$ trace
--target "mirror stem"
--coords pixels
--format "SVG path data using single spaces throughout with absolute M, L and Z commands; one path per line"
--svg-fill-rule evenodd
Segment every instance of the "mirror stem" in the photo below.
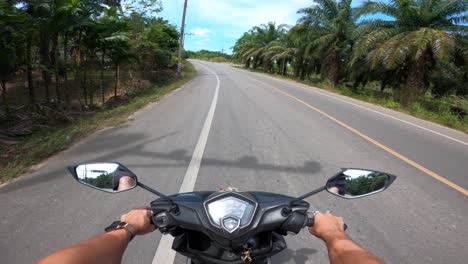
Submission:
M 166 198 L 170 200 L 167 196 L 159 192 L 140 182 L 138 182 L 137 185 L 150 192 L 157 195 L 162 198 Z
M 324 187 L 321 187 L 317 189 L 305 194 L 301 196 L 296 198 L 293 202 L 298 200 L 302 200 L 308 197 L 316 194 L 322 191 L 326 190 L 326 186 L 322 186 Z

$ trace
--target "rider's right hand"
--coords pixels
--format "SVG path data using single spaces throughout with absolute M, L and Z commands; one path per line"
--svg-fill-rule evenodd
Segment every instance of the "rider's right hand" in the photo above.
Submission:
M 326 214 L 320 213 L 316 213 L 314 219 L 314 225 L 311 227 L 309 227 L 309 232 L 319 238 L 325 241 L 325 242 L 329 242 L 335 239 L 343 239 L 347 237 L 344 228 L 344 222 L 343 218 L 335 216 L 331 214 L 327 213 Z

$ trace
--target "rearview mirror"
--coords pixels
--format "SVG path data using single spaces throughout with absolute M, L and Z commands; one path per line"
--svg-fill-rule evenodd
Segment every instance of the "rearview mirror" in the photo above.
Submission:
M 386 189 L 397 177 L 383 172 L 357 169 L 346 169 L 329 179 L 326 185 L 326 189 L 328 192 L 343 198 L 352 199 L 366 196 L 380 192 Z
M 102 191 L 112 193 L 116 193 L 132 189 L 137 186 L 137 178 L 135 174 L 119 163 L 88 163 L 68 168 L 78 182 Z

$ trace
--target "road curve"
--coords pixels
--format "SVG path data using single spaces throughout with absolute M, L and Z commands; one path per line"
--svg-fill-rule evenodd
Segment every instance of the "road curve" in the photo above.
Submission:
M 155 197 L 141 189 L 114 195 L 94 191 L 76 183 L 66 171 L 66 165 L 89 161 L 119 161 L 134 171 L 144 183 L 170 194 L 180 190 L 201 138 L 208 115 L 213 105 L 218 78 L 220 83 L 215 106 L 194 187 L 195 190 L 211 190 L 232 185 L 240 189 L 269 191 L 292 195 L 300 195 L 324 184 L 327 178 L 343 167 L 370 168 L 389 172 L 399 177 L 387 191 L 374 196 L 356 200 L 345 200 L 323 193 L 307 199 L 317 210 L 329 210 L 344 217 L 349 227 L 348 232 L 353 239 L 390 263 L 466 263 L 468 238 L 468 199 L 462 191 L 468 189 L 468 135 L 400 113 L 292 82 L 242 70 L 221 64 L 194 61 L 199 76 L 179 90 L 138 112 L 133 120 L 123 125 L 98 132 L 69 149 L 44 162 L 40 169 L 0 188 L 0 235 L 0 259 L 2 263 L 30 263 L 55 250 L 100 233 L 102 229 L 130 208 L 147 203 Z M 274 258 L 273 263 L 329 263 L 323 242 L 304 232 L 286 239 L 290 248 Z M 152 263 L 162 235 L 156 232 L 133 240 L 124 257 L 124 263 Z M 185 259 L 177 254 L 174 263 L 185 263 Z M 428 171 L 440 177 L 429 176 Z

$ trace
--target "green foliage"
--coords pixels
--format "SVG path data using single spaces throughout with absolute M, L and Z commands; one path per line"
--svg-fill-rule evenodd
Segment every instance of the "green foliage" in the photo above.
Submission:
M 233 48 L 234 58 L 243 61 L 247 67 L 257 68 L 261 67 L 266 71 L 271 71 L 273 66 L 274 60 L 272 62 L 272 57 L 276 54 L 271 50 L 277 50 L 277 48 L 284 46 L 286 39 L 287 26 L 283 24 L 278 26 L 274 23 L 270 22 L 270 23 L 254 27 L 243 35 L 239 40 L 237 40 Z
M 186 51 L 185 53 L 187 58 L 191 58 L 198 59 L 215 62 L 229 62 L 232 60 L 232 56 L 221 52 L 205 50 L 201 50 L 196 52 L 190 51 Z
M 353 50 L 353 62 L 358 67 L 365 63 L 369 71 L 396 71 L 403 95 L 402 100 L 409 105 L 413 101 L 419 99 L 424 92 L 432 86 L 425 80 L 429 75 L 433 85 L 433 90 L 441 96 L 455 91 L 449 87 L 450 82 L 455 83 L 444 76 L 441 65 L 452 66 L 449 72 L 458 76 L 457 84 L 465 86 L 454 68 L 458 67 L 465 68 L 467 63 L 466 50 L 466 21 L 466 13 L 468 9 L 467 1 L 456 0 L 448 1 L 444 0 L 426 1 L 404 0 L 400 1 L 379 2 L 373 1 L 365 2 L 359 9 L 360 14 L 372 14 L 381 13 L 391 17 L 391 20 L 374 19 L 362 22 L 359 26 L 360 35 Z M 457 93 L 463 89 L 455 89 Z
M 94 186 L 98 188 L 108 189 L 112 189 L 113 188 L 112 183 L 113 178 L 113 174 L 105 173 L 106 174 L 102 174 L 95 178 L 85 178 L 83 181 L 90 185 Z
M 245 33 L 238 39 L 233 48 L 233 58 L 241 61 L 249 68 L 260 68 L 267 72 L 279 72 L 285 76 L 291 68 L 292 75 L 302 81 L 318 84 L 346 95 L 381 104 L 394 109 L 402 109 L 454 127 L 463 128 L 468 112 L 463 108 L 452 105 L 442 111 L 429 106 L 425 101 L 432 101 L 437 105 L 441 104 L 439 99 L 452 96 L 461 96 L 463 101 L 468 94 L 468 2 L 461 0 L 442 0 L 422 1 L 412 0 L 366 1 L 356 8 L 351 8 L 351 0 L 317 0 L 310 6 L 297 10 L 301 17 L 296 25 L 277 28 L 272 23 L 253 28 Z M 413 102 L 424 102 L 423 110 L 413 109 Z M 385 14 L 387 19 L 380 19 L 373 14 Z M 432 95 L 429 99 L 423 96 L 428 93 Z M 276 32 L 276 34 L 265 34 L 265 32 Z M 265 36 L 276 36 L 269 39 Z
M 88 93 L 95 89 L 86 85 L 94 80 L 89 80 L 88 72 L 98 68 L 102 72 L 110 66 L 116 70 L 115 79 L 117 88 L 119 83 L 119 65 L 149 65 L 144 71 L 158 71 L 173 65 L 173 55 L 178 45 L 178 31 L 164 19 L 152 17 L 161 10 L 161 2 L 157 0 L 132 0 L 120 1 L 98 0 L 42 0 L 12 1 L 0 0 L 0 77 L 3 84 L 19 74 L 18 69 L 26 69 L 28 86 L 31 106 L 37 103 L 36 97 L 37 83 L 44 86 L 46 100 L 61 101 L 63 95 L 70 110 L 71 100 L 78 100 L 81 104 L 88 105 Z M 70 98 L 68 79 L 70 72 L 80 80 L 81 98 Z M 56 94 L 52 97 L 49 87 L 55 74 Z M 34 81 L 36 71 L 42 72 L 42 82 Z M 103 78 L 101 77 L 102 100 L 105 100 Z M 89 102 L 93 102 L 93 96 L 91 92 Z M 60 94 L 61 88 L 65 94 Z M 3 93 L 5 99 L 7 93 Z
M 368 175 L 355 178 L 347 177 L 346 182 L 346 193 L 353 196 L 357 196 L 367 194 L 381 189 L 385 187 L 385 184 L 387 179 L 387 175 L 379 173 L 373 173 Z
M 147 63 L 144 67 L 149 67 L 153 70 L 156 70 L 171 66 L 175 64 L 174 57 L 179 45 L 179 33 L 167 20 L 157 19 L 148 19 L 144 22 L 148 25 L 142 32 L 142 36 L 141 41 L 137 44 L 136 48 L 139 59 L 139 61 L 144 61 Z

